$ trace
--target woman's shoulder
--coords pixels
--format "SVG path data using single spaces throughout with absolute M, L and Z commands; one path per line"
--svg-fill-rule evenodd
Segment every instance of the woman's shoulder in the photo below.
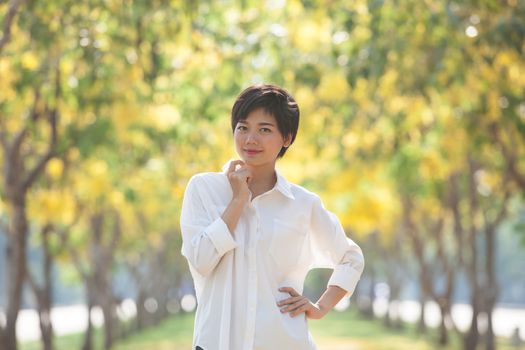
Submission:
M 210 184 L 210 185 L 227 183 L 227 179 L 226 175 L 222 172 L 202 172 L 200 173 L 195 174 L 190 178 L 189 183 L 191 183 Z
M 304 201 L 312 202 L 319 201 L 320 199 L 319 195 L 312 191 L 300 185 L 293 183 L 289 182 L 291 192 L 297 200 Z

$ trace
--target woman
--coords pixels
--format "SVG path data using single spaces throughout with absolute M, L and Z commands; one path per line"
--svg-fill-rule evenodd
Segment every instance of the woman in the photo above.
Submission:
M 231 122 L 235 146 L 240 159 L 229 162 L 222 172 L 197 174 L 189 181 L 184 197 L 181 218 L 181 227 L 183 239 L 182 254 L 187 258 L 195 286 L 198 304 L 195 322 L 193 349 L 214 350 L 274 350 L 317 349 L 307 327 L 307 319 L 321 319 L 346 295 L 353 293 L 364 267 L 364 260 L 360 248 L 346 236 L 337 218 L 324 208 L 319 197 L 300 186 L 290 183 L 275 170 L 276 160 L 283 156 L 296 137 L 299 120 L 299 108 L 292 96 L 280 87 L 269 85 L 257 85 L 248 88 L 239 95 L 232 109 Z M 301 295 L 305 278 L 309 270 L 317 267 L 334 268 L 326 290 L 316 303 Z

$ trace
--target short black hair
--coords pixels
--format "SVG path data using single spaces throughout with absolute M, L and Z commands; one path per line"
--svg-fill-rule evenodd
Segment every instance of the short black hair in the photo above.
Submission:
M 237 124 L 241 120 L 245 120 L 252 111 L 263 108 L 265 112 L 271 115 L 276 119 L 278 128 L 282 135 L 285 137 L 291 136 L 290 145 L 294 142 L 298 130 L 300 113 L 298 105 L 292 95 L 282 88 L 271 84 L 258 84 L 246 88 L 237 98 L 232 108 L 231 117 L 231 123 L 233 133 Z M 277 157 L 282 157 L 285 153 L 288 147 L 283 147 Z

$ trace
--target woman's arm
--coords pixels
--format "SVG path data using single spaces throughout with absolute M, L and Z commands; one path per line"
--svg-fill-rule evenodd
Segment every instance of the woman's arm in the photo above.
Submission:
M 280 291 L 288 292 L 291 297 L 279 302 L 277 306 L 282 307 L 281 312 L 289 312 L 292 317 L 304 312 L 308 318 L 317 319 L 321 318 L 329 312 L 345 295 L 353 293 L 364 267 L 364 260 L 362 252 L 358 245 L 347 237 L 336 216 L 325 209 L 318 197 L 313 206 L 311 214 L 311 235 L 312 267 L 326 267 L 334 269 L 326 290 L 316 303 L 312 303 L 309 299 L 299 294 L 292 288 L 288 287 L 280 288 Z
M 282 292 L 287 292 L 292 296 L 277 303 L 281 310 L 282 313 L 289 312 L 291 317 L 296 316 L 304 312 L 309 319 L 320 319 L 326 315 L 347 293 L 347 291 L 337 286 L 330 285 L 315 304 L 311 302 L 308 298 L 299 294 L 292 287 L 283 287 L 278 290 Z
M 230 163 L 227 173 L 227 175 L 232 191 L 232 199 L 222 215 L 222 218 L 233 235 L 234 231 L 239 220 L 244 207 L 249 200 L 250 194 L 248 184 L 251 179 L 252 174 L 250 169 L 246 167 L 244 162 L 239 160 L 235 160 Z M 240 167 L 236 169 L 238 165 Z
M 224 254 L 237 247 L 237 245 L 227 225 L 220 216 L 215 218 L 210 215 L 207 209 L 208 202 L 200 196 L 199 190 L 206 186 L 201 178 L 194 177 L 189 182 L 184 196 L 180 221 L 183 240 L 181 252 L 186 258 L 191 266 L 202 276 L 208 276 L 214 269 Z

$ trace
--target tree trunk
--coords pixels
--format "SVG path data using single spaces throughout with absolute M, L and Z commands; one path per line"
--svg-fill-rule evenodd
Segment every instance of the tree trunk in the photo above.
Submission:
M 114 324 L 115 318 L 113 310 L 114 310 L 114 303 L 109 300 L 105 300 L 103 307 L 102 305 L 102 310 L 104 318 L 104 350 L 108 350 L 112 347 L 115 335 L 114 334 Z
M 427 299 L 425 292 L 421 289 L 420 292 L 420 300 L 419 298 L 420 306 L 420 310 L 421 310 L 417 328 L 419 333 L 422 334 L 426 334 L 427 332 L 427 328 L 425 318 L 426 316 L 425 307 Z
M 395 268 L 389 272 L 395 274 L 393 278 L 389 278 L 390 293 L 389 294 L 388 306 L 384 321 L 386 326 L 389 327 L 398 329 L 402 327 L 399 310 L 399 303 L 401 288 L 401 281 L 395 273 Z
M 375 286 L 376 282 L 375 273 L 373 273 L 370 278 L 370 284 L 368 292 L 369 303 L 368 306 L 364 311 L 365 311 L 365 315 L 370 318 L 374 318 L 375 317 L 374 312 L 375 290 Z
M 464 350 L 476 350 L 479 340 L 479 336 L 478 321 L 477 323 L 479 312 L 480 314 L 479 307 L 479 297 L 477 291 L 473 291 L 471 297 L 472 316 L 470 328 L 464 340 Z
M 53 348 L 52 343 L 53 345 L 53 329 L 51 319 L 50 305 L 47 305 L 44 310 L 39 311 L 39 317 L 41 333 L 41 337 L 43 345 L 43 350 L 52 350 Z
M 485 297 L 484 300 L 484 307 L 487 317 L 487 327 L 485 339 L 486 343 L 486 350 L 493 350 L 496 348 L 495 343 L 495 339 L 493 327 L 493 312 L 499 293 L 495 270 L 496 240 L 495 241 L 496 225 L 490 225 L 485 229 L 486 249 L 486 274 L 487 278 L 486 282 L 487 284 L 484 290 Z
M 17 350 L 16 323 L 20 307 L 26 267 L 26 249 L 27 221 L 25 211 L 25 197 L 26 189 L 17 185 L 17 177 L 23 175 L 23 167 L 17 152 L 25 133 L 18 133 L 10 145 L 5 136 L 5 128 L 1 124 L 0 129 L 0 139 L 4 153 L 3 162 L 3 175 L 6 203 L 9 207 L 7 212 L 13 213 L 7 231 L 6 266 L 7 285 L 6 316 L 5 325 L 0 324 L 0 350 Z M 10 1 L 3 20 L 3 32 L 0 41 L 0 55 L 11 40 L 11 27 L 15 21 L 15 17 L 23 1 Z
M 84 281 L 86 287 L 87 307 L 87 327 L 85 332 L 83 345 L 81 350 L 92 350 L 93 346 L 93 328 L 91 315 L 94 305 L 94 301 L 93 294 L 91 291 L 91 285 L 88 281 Z
M 493 329 L 493 307 L 491 307 L 490 310 L 487 310 L 487 323 L 488 321 L 487 330 L 485 336 L 486 346 L 486 350 L 495 350 L 496 348 L 495 341 L 495 337 Z
M 449 314 L 449 312 L 447 309 L 446 305 L 439 305 L 440 312 L 441 316 L 441 320 L 439 330 L 439 335 L 438 344 L 442 346 L 444 346 L 448 344 L 449 340 L 448 331 L 446 321 Z
M 472 316 L 470 329 L 464 339 L 464 350 L 476 350 L 479 340 L 478 316 L 480 312 L 481 290 L 478 279 L 478 260 L 477 241 L 476 237 L 478 232 L 478 228 L 474 220 L 478 213 L 479 207 L 477 187 L 475 176 L 478 166 L 474 160 L 469 156 L 468 158 L 469 170 L 468 192 L 469 204 L 469 209 L 468 213 L 470 218 L 470 223 L 467 238 L 467 243 L 470 250 L 470 259 L 466 259 L 465 264 L 466 271 L 470 286 L 471 292 L 471 298 Z
M 25 278 L 26 268 L 26 252 L 27 230 L 28 226 L 26 217 L 25 194 L 18 196 L 17 200 L 12 202 L 12 221 L 8 231 L 7 260 L 7 302 L 6 325 L 3 338 L 3 349 L 8 350 L 17 350 L 17 343 L 16 324 L 21 305 L 23 286 Z
M 50 225 L 46 225 L 42 230 L 41 234 L 43 244 L 42 244 L 44 255 L 43 269 L 42 274 L 44 279 L 42 287 L 38 287 L 38 283 L 32 276 L 31 271 L 28 270 L 26 276 L 37 301 L 42 344 L 44 350 L 52 350 L 53 330 L 51 319 L 52 295 L 52 281 L 51 274 L 52 270 L 53 258 L 49 248 L 49 235 L 53 229 Z
M 139 285 L 139 290 L 136 302 L 137 315 L 136 318 L 136 329 L 138 330 L 142 330 L 146 325 L 145 318 L 146 314 L 144 304 L 146 299 L 146 295 L 144 290 Z

